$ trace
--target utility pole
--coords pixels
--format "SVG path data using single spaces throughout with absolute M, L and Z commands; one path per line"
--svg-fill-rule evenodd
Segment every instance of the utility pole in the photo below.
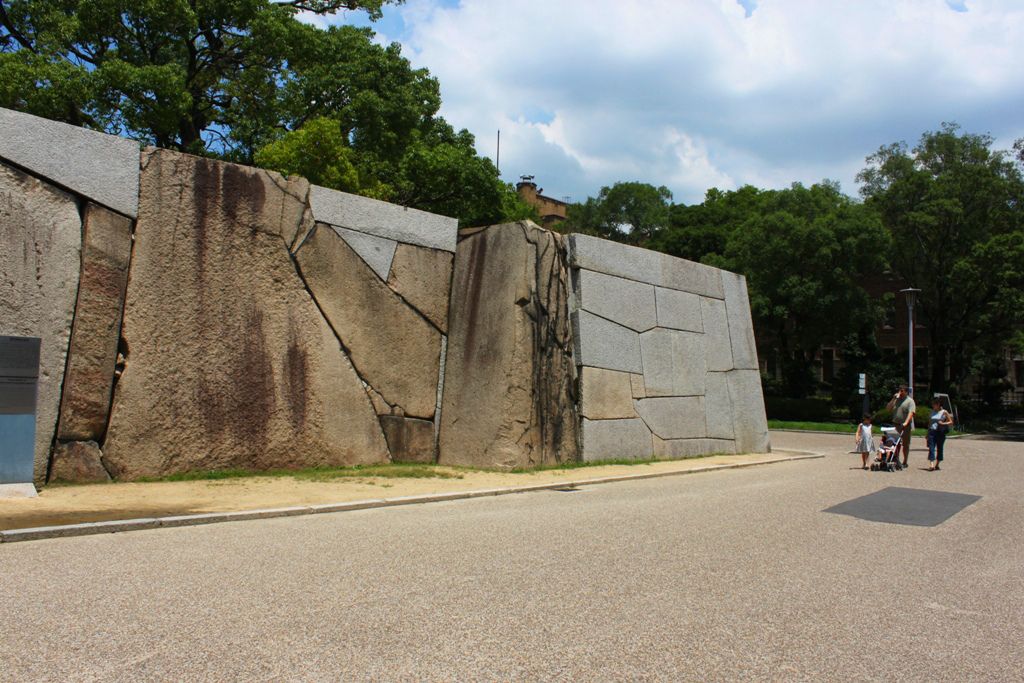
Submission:
M 500 129 L 498 129 L 497 134 L 497 141 L 496 162 L 496 166 L 499 177 L 500 177 Z

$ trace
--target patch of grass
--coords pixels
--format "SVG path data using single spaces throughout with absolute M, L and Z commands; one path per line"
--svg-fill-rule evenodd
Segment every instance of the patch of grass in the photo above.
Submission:
M 139 478 L 138 482 L 167 482 L 214 481 L 255 477 L 290 477 L 305 481 L 327 481 L 345 478 L 357 479 L 374 478 L 424 478 L 461 479 L 465 476 L 452 468 L 410 463 L 392 463 L 343 467 L 318 467 L 295 470 L 279 469 L 259 471 L 235 468 L 214 470 L 198 470 L 175 474 L 157 478 Z
M 850 434 L 852 438 L 855 434 L 857 425 L 852 423 L 846 424 L 841 423 L 768 420 L 768 425 L 769 429 L 779 429 L 803 431 L 817 431 L 841 433 L 845 433 Z M 912 433 L 912 437 L 925 437 L 927 433 L 927 429 L 915 428 Z M 878 425 L 875 425 L 876 429 L 876 434 L 879 432 Z
M 488 470 L 519 474 L 528 474 L 541 471 L 558 470 L 571 470 L 602 466 L 617 465 L 635 466 L 642 465 L 648 465 L 661 462 L 676 461 L 680 459 L 651 458 L 637 459 L 620 458 L 590 461 L 575 461 L 527 468 L 519 467 L 506 470 Z M 715 453 L 689 457 L 683 459 L 690 460 L 721 455 Z

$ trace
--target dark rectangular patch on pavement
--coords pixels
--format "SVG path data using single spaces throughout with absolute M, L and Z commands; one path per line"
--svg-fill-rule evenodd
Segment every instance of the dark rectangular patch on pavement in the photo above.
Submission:
M 869 521 L 920 526 L 937 526 L 978 500 L 980 496 L 947 492 L 898 487 L 888 487 L 877 492 L 844 502 L 825 510 L 827 512 L 846 515 Z

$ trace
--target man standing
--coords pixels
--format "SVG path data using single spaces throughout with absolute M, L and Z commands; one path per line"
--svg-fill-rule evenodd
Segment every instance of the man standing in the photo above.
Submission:
M 900 434 L 902 453 L 902 467 L 907 468 L 912 431 L 914 427 L 914 418 L 916 407 L 914 400 L 908 395 L 907 385 L 900 385 L 898 392 L 887 405 L 887 409 L 892 410 L 894 426 Z

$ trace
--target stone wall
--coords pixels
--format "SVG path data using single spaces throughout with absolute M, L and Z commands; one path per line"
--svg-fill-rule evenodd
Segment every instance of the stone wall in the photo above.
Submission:
M 139 145 L 126 140 L 0 108 L 0 334 L 43 338 L 35 463 L 36 482 L 132 479 L 223 468 L 266 469 L 403 461 L 510 468 L 612 458 L 685 457 L 716 452 L 766 451 L 769 447 L 745 281 L 740 275 L 579 234 L 566 238 L 527 222 L 458 231 L 456 220 L 319 187 L 303 179 Z
M 134 142 L 0 108 L 0 331 L 43 338 L 35 472 L 36 482 L 132 479 L 200 469 L 301 467 L 409 460 L 435 462 L 448 305 L 457 226 L 455 220 L 309 185 L 305 180 L 152 148 L 142 149 Z
M 770 448 L 745 279 L 739 275 L 659 253 L 582 235 L 572 235 L 569 240 L 573 295 L 571 303 L 576 362 L 580 369 L 581 457 L 585 460 L 620 458 L 676 458 L 718 453 L 765 452 Z

